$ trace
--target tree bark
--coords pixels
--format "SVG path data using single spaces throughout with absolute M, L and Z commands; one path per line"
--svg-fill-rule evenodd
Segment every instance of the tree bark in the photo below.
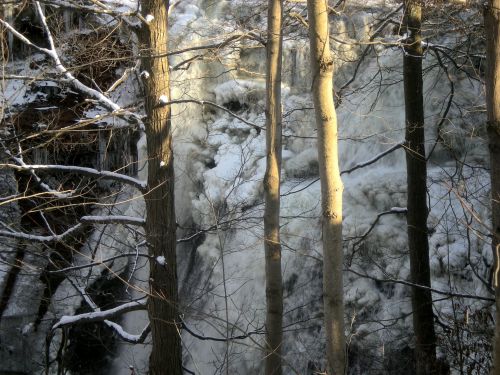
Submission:
M 266 170 L 264 181 L 265 201 L 264 224 L 264 241 L 266 265 L 266 300 L 267 304 L 266 325 L 266 350 L 265 375 L 282 375 L 281 354 L 283 309 L 283 292 L 281 264 L 280 225 L 280 187 L 282 122 L 281 99 L 282 39 L 282 0 L 269 0 L 268 19 L 266 82 L 266 147 L 267 151 Z
M 424 116 L 422 65 L 421 18 L 422 10 L 419 0 L 405 0 L 405 24 L 409 37 L 405 46 L 404 65 L 404 86 L 406 125 L 406 153 L 407 175 L 407 210 L 408 239 L 410 258 L 410 276 L 413 283 L 430 287 L 431 283 L 430 274 L 428 235 L 427 226 L 428 208 L 427 203 L 427 173 L 425 151 Z M 436 363 L 436 337 L 434 329 L 432 295 L 430 291 L 419 288 L 412 288 L 412 298 L 413 320 L 415 339 L 416 371 L 417 375 L 435 374 L 437 370 Z
M 500 269 L 500 157 L 500 0 L 489 0 L 485 10 L 485 14 L 486 54 L 487 67 L 485 80 L 486 84 L 486 101 L 489 141 L 490 161 L 492 212 L 492 247 L 494 258 L 494 265 L 493 284 L 495 290 L 496 308 L 495 339 L 494 339 L 493 366 L 491 370 L 492 375 L 500 375 L 500 287 L 499 283 Z
M 342 200 L 343 185 L 340 176 L 338 157 L 338 146 L 337 121 L 333 98 L 333 75 L 334 67 L 329 45 L 329 29 L 327 5 L 327 0 L 307 0 L 308 9 L 311 62 L 313 82 L 312 87 L 316 121 L 318 133 L 318 159 L 321 184 L 322 206 L 323 267 L 323 284 L 324 316 L 326 331 L 327 360 L 328 364 L 327 371 L 328 375 L 343 375 L 346 370 L 343 291 Z
M 149 254 L 154 257 L 150 267 L 150 296 L 148 302 L 148 313 L 151 325 L 152 345 L 149 368 L 152 375 L 161 374 L 182 375 L 182 359 L 181 342 L 178 321 L 178 301 L 176 259 L 176 226 L 174 202 L 174 174 L 170 107 L 161 103 L 170 100 L 169 73 L 168 57 L 154 57 L 160 55 L 164 56 L 168 45 L 168 0 L 141 0 L 142 14 L 151 21 L 139 32 L 142 69 L 147 72 L 144 79 L 147 148 L 148 158 L 148 189 L 145 195 L 146 209 L 146 236 L 149 248 Z M 155 261 L 160 256 L 164 257 L 165 262 Z

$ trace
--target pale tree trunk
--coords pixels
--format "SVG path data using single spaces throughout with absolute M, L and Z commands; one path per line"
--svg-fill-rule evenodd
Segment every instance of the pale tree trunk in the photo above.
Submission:
M 430 276 L 429 251 L 427 224 L 428 211 L 427 202 L 427 189 L 426 184 L 427 174 L 425 150 L 422 63 L 421 25 L 422 8 L 418 0 L 406 0 L 405 5 L 405 23 L 409 37 L 405 46 L 404 67 L 404 86 L 406 125 L 406 152 L 407 174 L 407 210 L 408 239 L 410 258 L 410 276 L 413 283 L 429 287 L 431 283 Z M 415 336 L 416 374 L 421 375 L 436 374 L 436 338 L 435 334 L 431 291 L 420 288 L 412 288 L 413 323 Z
M 499 283 L 500 271 L 500 265 L 499 261 L 500 257 L 500 0 L 489 0 L 485 12 L 485 30 L 487 42 L 486 58 L 487 60 L 487 68 L 485 80 L 486 84 L 486 99 L 490 157 L 491 188 L 492 210 L 492 246 L 494 258 L 494 271 L 493 280 L 495 292 L 496 304 L 496 316 L 494 345 L 492 375 L 500 375 L 500 287 Z
M 168 44 L 167 14 L 168 0 L 142 0 L 141 4 L 143 16 L 152 15 L 152 19 L 139 33 L 142 69 L 150 75 L 144 74 L 145 108 L 147 118 L 145 122 L 147 142 L 148 166 L 148 192 L 145 196 L 146 206 L 146 236 L 149 248 L 149 252 L 152 257 L 150 271 L 150 295 L 148 303 L 148 313 L 151 325 L 152 347 L 149 366 L 151 375 L 163 374 L 182 375 L 182 363 L 181 342 L 178 321 L 178 299 L 176 265 L 176 226 L 174 202 L 174 175 L 170 107 L 161 103 L 170 99 L 169 75 L 169 65 L 167 57 L 155 57 L 166 53 Z
M 339 172 L 338 151 L 337 121 L 333 98 L 333 59 L 330 52 L 329 41 L 329 28 L 327 6 L 327 0 L 308 0 L 308 10 L 312 79 L 312 87 L 318 136 L 318 159 L 321 184 L 322 206 L 323 273 L 324 316 L 326 332 L 327 360 L 328 364 L 327 371 L 329 375 L 343 375 L 346 370 L 346 365 L 344 325 L 343 284 L 342 211 L 342 197 L 343 187 Z
M 269 0 L 268 17 L 267 57 L 266 74 L 266 133 L 267 165 L 264 180 L 265 202 L 264 225 L 264 240 L 266 267 L 266 300 L 267 304 L 266 327 L 266 350 L 265 375 L 282 375 L 281 355 L 283 308 L 283 292 L 281 268 L 280 221 L 280 187 L 282 122 L 281 99 L 282 36 L 282 0 Z

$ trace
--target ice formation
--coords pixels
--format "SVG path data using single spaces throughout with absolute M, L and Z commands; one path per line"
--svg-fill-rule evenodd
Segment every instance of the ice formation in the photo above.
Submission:
M 240 42 L 240 50 L 221 51 L 218 61 L 199 61 L 172 73 L 172 99 L 211 100 L 258 126 L 251 127 L 227 112 L 196 103 L 173 104 L 177 222 L 183 227 L 207 231 L 195 242 L 179 244 L 182 309 L 187 326 L 202 336 L 226 338 L 263 330 L 265 315 L 262 179 L 265 171 L 264 107 L 263 48 L 252 42 Z M 361 374 L 368 368 L 381 371 L 397 367 L 398 358 L 408 358 L 411 341 L 410 289 L 398 281 L 408 279 L 409 267 L 406 240 L 406 172 L 404 152 L 400 147 L 382 158 L 377 157 L 404 141 L 404 110 L 400 49 L 376 47 L 377 57 L 367 59 L 338 107 L 341 170 L 353 172 L 344 174 L 345 301 L 350 359 L 353 370 Z M 457 73 L 454 79 L 456 104 L 440 130 L 445 138 L 434 145 L 443 109 L 443 99 L 449 96 L 448 80 L 428 56 L 424 62 L 429 69 L 425 78 L 425 98 L 429 163 L 429 224 L 433 289 L 483 296 L 489 296 L 486 283 L 492 261 L 489 246 L 481 239 L 482 223 L 471 219 L 471 212 L 487 222 L 488 181 L 483 140 L 472 130 L 484 119 L 473 109 L 483 101 L 481 85 Z M 321 277 L 320 189 L 317 174 L 316 133 L 312 108 L 306 34 L 298 32 L 296 40 L 285 41 L 283 96 L 284 132 L 282 203 L 282 227 L 285 309 L 285 372 L 305 374 L 324 366 Z M 206 39 L 220 40 L 223 31 L 235 32 L 230 13 L 245 18 L 255 5 L 250 1 L 189 0 L 177 4 L 171 20 L 172 48 L 178 49 L 206 43 Z M 200 374 L 215 373 L 228 362 L 230 374 L 261 374 L 263 335 L 227 342 L 203 341 L 183 332 L 184 366 Z M 470 319 L 471 325 L 479 324 L 487 301 L 442 298 L 434 293 L 436 314 L 444 328 L 451 320 Z M 85 260 L 99 236 L 105 236 L 95 256 L 103 260 L 117 255 L 121 245 L 116 239 L 125 238 L 130 253 L 139 252 L 136 233 L 118 227 L 101 225 L 80 255 Z M 374 13 L 365 7 L 379 8 L 378 12 L 393 11 L 377 1 L 368 1 L 358 11 L 351 22 L 336 18 L 335 31 L 347 40 L 367 34 Z M 148 346 L 121 345 L 109 373 L 120 375 L 133 366 L 139 374 L 147 368 Z M 54 306 L 64 299 L 63 307 L 48 312 L 46 319 L 73 314 L 83 296 L 73 295 L 74 287 L 66 280 L 52 297 Z M 353 64 L 341 61 L 357 58 L 361 50 L 338 43 L 337 88 L 341 88 L 353 74 Z M 137 299 L 147 287 L 147 258 L 130 256 L 128 261 L 133 263 L 130 295 Z M 33 99 L 18 80 L 9 81 L 1 101 L 16 105 Z M 116 215 L 145 217 L 142 201 L 128 190 L 122 200 L 133 203 L 116 208 Z M 128 332 L 139 333 L 147 323 L 147 313 L 135 312 L 125 315 L 122 327 Z M 130 79 L 120 92 L 118 110 L 132 101 L 137 85 Z M 440 342 L 441 355 L 453 358 L 454 342 Z M 140 167 L 138 180 L 130 178 L 135 185 L 143 188 L 148 168 Z M 192 52 L 169 60 L 174 68 L 196 54 Z M 139 141 L 139 162 L 146 163 L 145 137 Z M 126 267 L 126 259 L 113 265 L 114 270 Z M 155 261 L 163 266 L 165 259 L 158 257 Z M 461 344 L 473 345 L 477 337 Z M 97 277 L 98 268 L 87 277 Z M 165 105 L 167 96 L 158 98 Z M 370 162 L 370 167 L 356 168 Z

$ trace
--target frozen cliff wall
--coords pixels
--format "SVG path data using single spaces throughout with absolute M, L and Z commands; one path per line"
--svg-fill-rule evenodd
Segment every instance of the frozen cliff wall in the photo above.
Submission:
M 206 133 L 193 150 L 196 189 L 190 192 L 192 220 L 201 228 L 214 227 L 197 250 L 197 254 L 212 266 L 200 294 L 207 294 L 202 312 L 197 311 L 189 322 L 195 326 L 199 334 L 228 337 L 262 329 L 264 317 L 264 289 L 262 227 L 262 179 L 265 167 L 264 133 L 222 111 L 205 114 L 200 124 Z M 354 372 L 363 373 L 369 369 L 383 373 L 399 373 L 401 363 L 407 363 L 411 372 L 411 346 L 410 290 L 404 284 L 379 281 L 388 279 L 407 280 L 409 271 L 404 211 L 399 209 L 406 204 L 406 174 L 403 150 L 397 150 L 371 166 L 344 176 L 346 277 L 345 287 L 352 367 Z M 483 283 L 488 277 L 491 260 L 487 244 L 472 234 L 481 224 L 471 219 L 463 200 L 463 193 L 470 197 L 472 206 L 486 221 L 488 192 L 484 142 L 480 128 L 484 118 L 475 109 L 482 104 L 482 88 L 478 79 L 470 79 L 466 70 L 455 69 L 449 59 L 443 69 L 434 53 L 425 56 L 425 94 L 429 166 L 430 233 L 434 285 L 440 290 L 489 296 L 488 286 Z M 286 303 L 285 361 L 291 371 L 305 373 L 323 367 L 321 288 L 321 257 L 317 163 L 312 105 L 309 94 L 308 57 L 305 33 L 296 22 L 294 36 L 285 42 L 283 98 L 285 128 L 282 214 Z M 339 91 L 338 111 L 340 128 L 342 170 L 346 170 L 371 159 L 404 140 L 404 108 L 400 48 L 389 46 L 401 38 L 391 23 L 383 25 L 381 20 L 397 8 L 370 4 L 345 10 L 351 17 L 332 16 L 332 29 L 337 56 L 336 84 Z M 239 50 L 234 71 L 203 87 L 203 91 L 191 95 L 215 100 L 260 127 L 264 123 L 263 78 L 265 55 L 263 47 L 247 42 Z M 262 370 L 261 341 L 255 337 L 226 344 L 200 341 L 185 333 L 185 341 L 189 347 L 187 365 L 205 373 L 229 365 L 231 372 L 245 374 L 258 373 Z M 437 314 L 446 326 L 468 306 L 468 316 L 478 317 L 487 311 L 488 302 L 443 299 L 436 303 Z M 242 4 L 203 2 L 200 6 L 212 27 L 226 24 L 237 13 L 243 20 L 251 11 Z M 487 341 L 487 331 L 471 340 L 448 340 L 450 330 L 441 331 L 440 354 L 448 357 L 452 366 L 459 366 L 454 352 L 458 346 L 471 347 Z M 379 43 L 363 54 L 367 45 L 355 42 L 371 36 L 377 30 Z M 436 45 L 450 43 L 447 35 L 433 35 Z M 468 357 L 460 365 L 473 367 L 474 358 Z M 469 324 L 481 326 L 481 318 Z M 220 359 L 214 360 L 213 351 L 219 353 Z M 452 107 L 444 113 L 450 99 Z
M 183 331 L 184 366 L 195 373 L 261 374 L 263 367 L 262 351 L 265 309 L 262 178 L 265 170 L 264 85 L 265 50 L 262 39 L 265 22 L 263 1 L 184 0 L 174 5 L 171 17 L 171 51 L 191 50 L 171 56 L 173 99 L 183 101 L 173 105 L 176 181 L 176 205 L 180 239 L 187 239 L 179 245 L 179 274 L 183 319 L 188 329 Z M 429 48 L 424 60 L 427 146 L 429 154 L 429 225 L 433 285 L 437 290 L 488 297 L 489 272 L 492 261 L 485 234 L 488 218 L 488 173 L 484 145 L 481 83 L 470 64 L 456 65 L 442 53 L 438 56 Z M 410 290 L 405 284 L 409 271 L 404 210 L 406 199 L 406 174 L 403 149 L 398 149 L 367 167 L 343 175 L 344 186 L 345 296 L 351 374 L 379 373 L 388 374 L 412 373 L 412 339 Z M 305 4 L 291 1 L 285 39 L 283 95 L 284 131 L 282 206 L 283 263 L 285 286 L 285 337 L 284 346 L 286 373 L 310 374 L 324 369 L 321 276 L 320 191 L 317 172 L 316 133 L 312 108 Z M 353 169 L 400 143 L 404 138 L 404 110 L 401 63 L 403 51 L 397 44 L 404 33 L 397 28 L 401 15 L 397 4 L 371 1 L 353 4 L 331 14 L 332 43 L 335 48 L 341 170 Z M 95 255 L 102 259 L 130 253 L 107 267 L 97 265 L 90 272 L 76 271 L 55 289 L 37 332 L 28 324 L 16 324 L 17 336 L 22 330 L 34 348 L 33 357 L 38 365 L 42 363 L 44 338 L 53 320 L 86 307 L 77 287 L 86 279 L 93 286 L 119 277 L 129 283 L 120 290 L 129 298 L 137 298 L 147 291 L 148 269 L 140 232 L 103 224 L 87 238 L 74 261 L 77 266 Z M 448 296 L 434 293 L 440 352 L 457 372 L 459 368 L 483 373 L 487 367 L 489 302 Z M 147 372 L 148 341 L 142 347 L 123 344 L 114 347 L 102 371 L 129 375 L 131 365 L 137 374 Z M 113 208 L 94 211 L 144 217 L 143 200 L 132 191 L 121 191 Z M 443 51 L 457 59 L 462 55 L 465 35 L 429 32 L 428 46 L 458 45 L 458 52 Z M 141 90 L 135 77 L 130 77 L 114 98 L 124 105 L 135 104 Z M 122 321 L 124 328 L 135 335 L 148 323 L 146 313 L 133 313 Z M 15 105 L 35 100 L 18 80 L 11 84 Z M 139 178 L 145 179 L 145 142 L 143 137 L 137 145 Z M 87 119 L 104 114 L 102 108 L 92 107 L 83 114 Z M 53 359 L 63 339 L 59 332 L 54 338 L 51 353 Z M 35 287 L 19 294 L 41 298 Z M 6 252 L 3 261 L 12 265 L 12 252 Z M 29 309 L 29 300 L 19 298 L 19 304 Z M 480 45 L 471 42 L 470 47 L 480 55 Z M 26 353 L 16 349 L 16 358 L 26 358 Z M 18 338 L 16 345 L 21 348 L 23 338 Z M 133 4 L 118 2 L 135 10 Z M 24 289 L 30 285 L 25 274 Z M 478 20 L 463 18 L 473 24 Z

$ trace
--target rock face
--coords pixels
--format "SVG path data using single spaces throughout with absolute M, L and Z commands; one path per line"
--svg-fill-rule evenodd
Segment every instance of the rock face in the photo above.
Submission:
M 119 246 L 105 237 L 112 236 L 127 238 L 128 233 L 115 234 L 116 226 L 96 237 L 87 229 L 64 241 L 56 241 L 46 244 L 0 237 L 0 373 L 21 373 L 30 374 L 40 372 L 46 365 L 46 356 L 62 365 L 70 355 L 58 356 L 59 345 L 76 337 L 70 329 L 64 339 L 58 331 L 52 341 L 50 349 L 45 348 L 51 327 L 62 315 L 82 311 L 82 298 L 75 287 L 92 288 L 108 279 L 119 281 L 106 274 L 106 267 L 83 274 L 57 272 L 59 269 L 86 262 L 98 253 L 96 249 L 101 242 L 115 249 Z M 124 174 L 136 175 L 138 162 L 137 150 L 138 132 L 130 128 L 113 129 L 105 121 L 95 125 L 93 120 L 88 127 L 77 126 L 79 121 L 98 112 L 95 106 L 86 102 L 85 98 L 61 84 L 51 80 L 35 80 L 29 84 L 23 81 L 10 80 L 1 88 L 0 99 L 5 105 L 0 121 L 2 149 L 1 163 L 13 163 L 4 152 L 4 147 L 16 155 L 20 150 L 24 163 L 37 165 L 50 164 L 72 165 L 110 171 L 119 170 Z M 42 188 L 28 172 L 13 172 L 3 167 L 0 171 L 0 213 L 1 229 L 18 231 L 31 235 L 47 236 L 53 232 L 61 233 L 77 223 L 81 215 L 99 212 L 92 209 L 98 196 L 111 194 L 115 200 L 119 196 L 126 200 L 132 198 L 133 192 L 121 192 L 122 187 L 107 181 L 94 181 L 84 177 L 59 173 L 42 173 L 41 177 L 48 187 L 74 192 L 74 197 L 68 199 L 53 197 Z M 45 56 L 26 50 L 21 53 L 11 55 L 13 61 L 6 65 L 6 71 L 11 74 L 40 76 L 51 67 Z M 18 22 L 38 24 L 32 13 L 22 13 L 16 20 L 16 26 L 25 31 L 28 37 L 34 36 Z M 126 271 L 128 257 L 114 261 L 111 269 L 119 275 Z M 106 290 L 98 292 L 120 295 L 125 287 L 119 282 L 121 287 L 113 291 Z M 119 95 L 125 98 L 133 89 L 126 85 Z M 107 358 L 106 352 L 94 347 L 94 355 Z M 129 247 L 120 246 L 125 251 L 135 251 L 132 238 Z M 68 352 L 81 351 L 81 347 L 70 345 Z M 116 72 L 114 70 L 103 79 L 109 81 Z M 66 17 L 70 23 L 77 17 L 73 14 Z M 30 54 L 30 59 L 23 61 L 23 54 Z M 108 328 L 107 334 L 110 340 L 115 341 Z M 43 36 L 39 31 L 34 41 Z M 105 251 L 102 255 L 106 258 L 110 252 Z M 112 197 L 108 204 L 116 204 Z M 142 214 L 135 211 L 130 215 Z M 135 205 L 127 204 L 133 210 Z
M 16 259 L 7 277 L 12 276 L 2 293 L 7 303 L 6 307 L 2 313 L 0 320 L 0 371 L 12 371 L 29 374 L 34 372 L 38 367 L 35 363 L 40 359 L 33 358 L 33 354 L 38 353 L 36 345 L 33 341 L 33 333 L 38 328 L 37 323 L 39 309 L 42 299 L 45 285 L 40 279 L 39 269 L 44 269 L 47 265 L 47 260 L 38 256 L 42 252 L 42 248 L 31 243 L 24 243 L 20 240 L 17 245 Z M 15 268 L 19 271 L 14 273 Z M 29 265 L 28 267 L 22 265 Z
M 28 373 L 30 368 L 26 364 L 25 359 L 29 357 L 30 349 L 27 344 L 27 340 L 22 331 L 22 327 L 27 327 L 31 320 L 32 316 L 26 315 L 22 311 L 18 311 L 10 307 L 9 301 L 15 298 L 14 290 L 16 277 L 18 272 L 18 261 L 23 259 L 24 255 L 17 240 L 2 238 L 0 242 L 0 365 L 0 371 L 10 371 L 20 373 Z M 14 228 L 19 226 L 20 218 L 20 209 L 14 200 L 0 206 L 0 220 L 4 223 L 10 223 Z M 12 172 L 4 170 L 0 170 L 0 189 L 7 196 L 11 195 L 14 196 L 17 192 L 17 183 Z

